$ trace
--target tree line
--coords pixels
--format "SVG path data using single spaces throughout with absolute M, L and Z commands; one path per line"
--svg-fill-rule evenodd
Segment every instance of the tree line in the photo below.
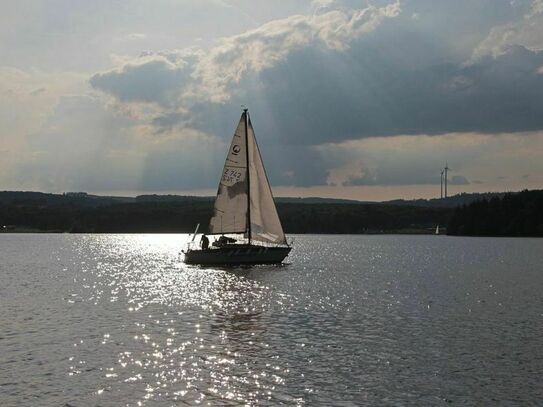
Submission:
M 509 193 L 501 197 L 495 197 L 488 199 L 482 199 L 467 205 L 462 205 L 457 208 L 451 218 L 448 227 L 448 235 L 482 236 L 543 237 L 543 190 L 526 190 L 518 193 Z
M 213 212 L 213 201 L 187 201 L 185 202 L 166 202 L 118 203 L 96 206 L 77 205 L 72 202 L 66 205 L 56 205 L 0 204 L 0 225 L 11 225 L 18 229 L 25 228 L 46 231 L 81 233 L 177 233 L 192 232 L 197 224 L 201 224 L 201 231 L 205 231 Z M 342 233 L 346 234 L 407 232 L 422 233 L 435 229 L 436 224 L 445 225 L 452 214 L 452 208 L 429 208 L 373 204 L 313 204 L 277 203 L 278 212 L 286 233 Z
M 324 202 L 317 199 L 280 199 L 277 205 L 279 215 L 286 233 L 318 233 L 341 234 L 380 233 L 431 233 L 438 224 L 450 235 L 487 236 L 543 236 L 543 189 L 506 194 L 482 195 L 478 199 L 454 208 L 437 206 L 382 203 Z M 213 214 L 213 200 L 209 197 L 179 197 L 145 196 L 135 198 L 103 197 L 88 195 L 83 193 L 59 195 L 28 192 L 0 192 L 0 231 L 44 231 L 82 233 L 191 233 L 199 222 L 202 233 L 206 231 L 209 220 Z

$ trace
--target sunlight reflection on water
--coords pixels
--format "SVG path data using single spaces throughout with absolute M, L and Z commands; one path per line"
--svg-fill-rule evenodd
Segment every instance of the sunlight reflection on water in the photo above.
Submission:
M 282 364 L 279 356 L 269 351 L 269 344 L 262 341 L 258 334 L 267 317 L 263 315 L 273 301 L 268 287 L 246 277 L 244 269 L 230 270 L 184 265 L 179 254 L 187 235 L 175 239 L 170 235 L 121 235 L 115 236 L 89 236 L 81 242 L 80 253 L 88 258 L 82 271 L 84 281 L 93 280 L 86 293 L 81 293 L 84 301 L 97 305 L 102 302 L 121 302 L 127 305 L 124 325 L 131 333 L 129 341 L 121 331 L 122 342 L 115 342 L 115 328 L 102 336 L 101 345 L 117 355 L 117 360 L 103 368 L 104 387 L 97 390 L 96 395 L 101 396 L 104 392 L 124 394 L 139 398 L 138 403 L 182 400 L 189 403 L 212 402 L 222 404 L 248 402 L 260 399 L 271 399 L 277 385 L 282 384 L 288 371 Z M 83 374 L 77 365 L 87 361 L 79 360 L 74 356 L 71 375 Z M 283 401 L 295 401 L 284 394 Z

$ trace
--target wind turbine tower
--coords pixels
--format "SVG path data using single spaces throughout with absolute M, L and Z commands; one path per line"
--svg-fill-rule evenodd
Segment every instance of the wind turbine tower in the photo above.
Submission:
M 448 195 L 447 193 L 447 189 L 448 169 L 449 171 L 448 163 L 446 163 L 446 165 L 444 169 L 444 179 L 445 193 L 445 197 L 446 199 Z
M 442 168 L 441 172 L 441 176 L 440 193 L 440 198 L 443 199 L 443 181 L 444 171 Z

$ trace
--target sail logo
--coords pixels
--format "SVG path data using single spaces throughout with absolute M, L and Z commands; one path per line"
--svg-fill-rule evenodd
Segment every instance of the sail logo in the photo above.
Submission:
M 233 146 L 232 150 L 232 154 L 234 155 L 238 155 L 241 150 L 241 147 L 237 144 Z

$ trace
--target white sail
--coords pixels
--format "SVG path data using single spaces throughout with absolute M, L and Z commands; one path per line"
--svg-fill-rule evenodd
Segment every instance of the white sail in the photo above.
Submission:
M 248 198 L 246 142 L 245 125 L 245 117 L 246 113 L 243 113 L 232 140 L 220 180 L 214 207 L 214 216 L 210 219 L 209 233 L 245 233 L 247 229 L 247 218 Z
M 250 200 L 250 208 L 251 238 L 259 241 L 274 243 L 286 243 L 286 239 L 278 216 L 272 193 L 267 177 L 250 119 L 248 119 L 248 138 L 249 160 Z

